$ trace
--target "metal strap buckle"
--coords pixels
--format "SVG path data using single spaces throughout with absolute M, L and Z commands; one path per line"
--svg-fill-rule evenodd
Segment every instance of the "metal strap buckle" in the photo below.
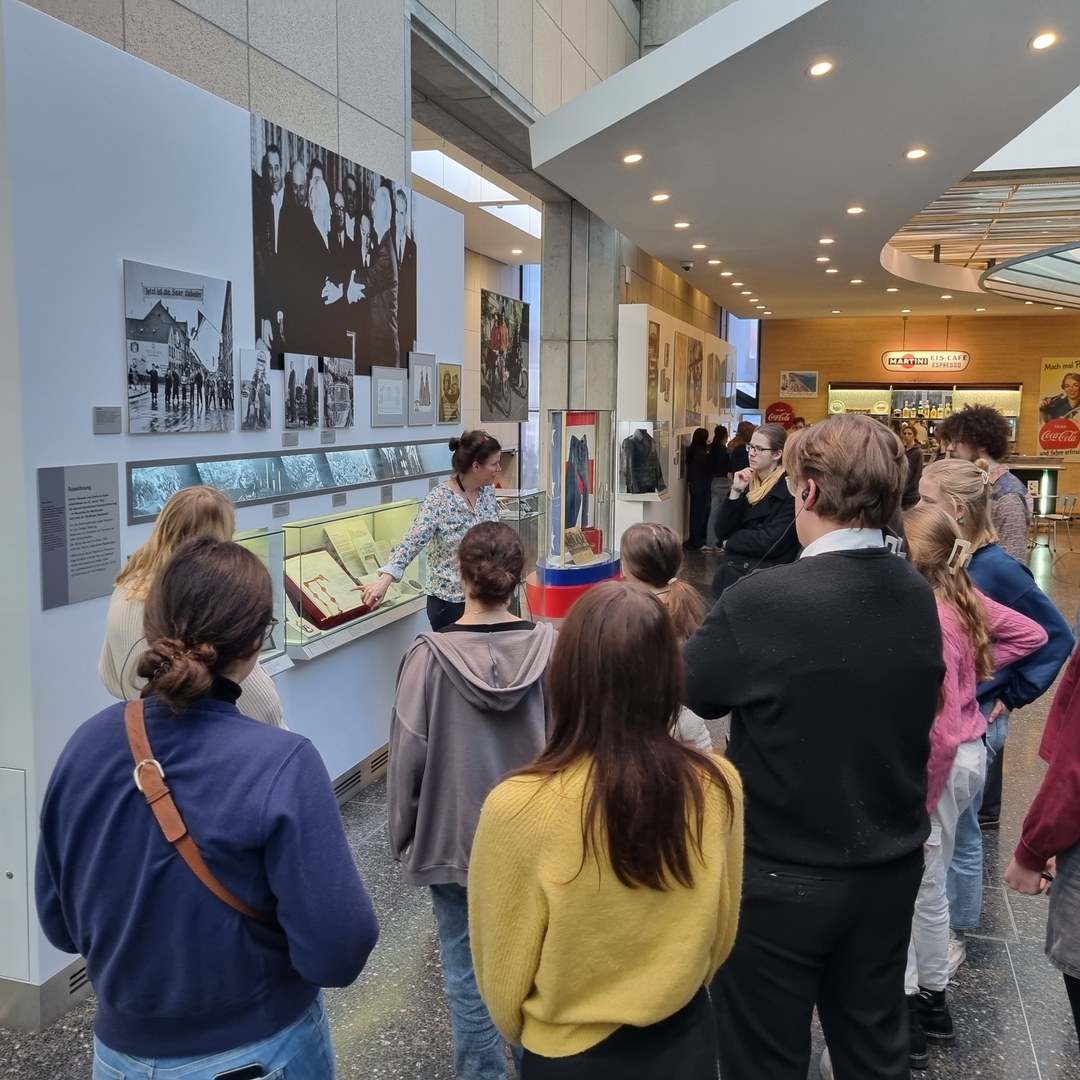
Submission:
M 162 766 L 156 759 L 151 758 L 149 759 L 144 759 L 135 765 L 133 773 L 135 784 L 139 791 L 143 793 L 143 788 L 140 777 L 140 771 L 145 766 L 153 766 L 157 771 L 161 779 L 164 780 L 165 776 Z

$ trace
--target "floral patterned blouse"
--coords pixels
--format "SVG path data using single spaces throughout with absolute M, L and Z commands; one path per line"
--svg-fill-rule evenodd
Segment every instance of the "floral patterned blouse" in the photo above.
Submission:
M 430 545 L 427 562 L 427 592 L 443 600 L 458 603 L 465 601 L 458 564 L 458 547 L 467 530 L 479 522 L 500 520 L 493 486 L 484 486 L 478 490 L 475 508 L 470 507 L 456 481 L 450 480 L 435 487 L 424 500 L 410 529 L 392 554 L 389 563 L 380 569 L 399 581 L 407 567 L 426 545 Z

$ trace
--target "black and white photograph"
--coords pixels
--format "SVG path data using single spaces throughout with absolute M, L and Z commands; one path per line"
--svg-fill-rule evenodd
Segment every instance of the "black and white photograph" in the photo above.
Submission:
M 435 391 L 435 354 L 413 353 L 409 357 L 409 426 L 429 426 L 435 423 L 436 410 Z
M 461 365 L 438 363 L 437 368 L 437 378 L 439 387 L 438 424 L 459 424 L 461 420 Z
M 529 370 L 528 357 L 529 305 L 519 300 L 481 289 L 481 389 L 480 422 L 525 422 L 528 418 L 528 398 Z
M 404 367 L 416 341 L 417 244 L 413 226 L 413 191 L 275 124 L 253 115 L 251 119 L 255 333 L 277 364 L 283 352 L 352 358 L 356 375 L 369 375 L 372 365 Z
M 284 354 L 285 382 L 284 397 L 285 429 L 318 428 L 320 423 L 319 410 L 319 359 L 317 355 L 295 354 Z
M 278 460 L 272 457 L 257 457 L 219 460 L 197 463 L 201 483 L 225 494 L 236 504 L 270 497 L 281 492 L 283 487 Z
M 253 349 L 239 349 L 240 403 L 241 431 L 265 431 L 271 428 L 271 397 L 269 381 L 270 357 L 263 346 Z
M 130 473 L 130 516 L 133 521 L 156 517 L 170 497 L 182 488 L 202 483 L 195 464 L 132 466 Z
M 291 454 L 283 455 L 280 460 L 287 479 L 285 490 L 292 493 L 298 493 L 333 486 L 328 469 L 326 477 L 321 474 L 320 465 L 325 463 L 324 455 L 320 454 Z
M 124 273 L 128 399 L 128 431 L 132 434 L 227 431 L 235 428 L 232 304 L 231 281 L 125 260 Z
M 324 357 L 322 361 L 323 381 L 324 427 L 330 429 L 340 429 L 352 427 L 354 423 L 354 392 L 353 361 L 349 359 Z
M 374 461 L 378 456 L 378 451 L 369 449 L 355 449 L 346 451 L 326 451 L 325 456 L 335 485 L 345 486 L 376 482 L 377 476 Z
M 703 342 L 698 339 L 689 338 L 687 346 L 687 355 L 684 426 L 696 426 L 702 424 L 702 401 L 704 372 L 703 351 Z

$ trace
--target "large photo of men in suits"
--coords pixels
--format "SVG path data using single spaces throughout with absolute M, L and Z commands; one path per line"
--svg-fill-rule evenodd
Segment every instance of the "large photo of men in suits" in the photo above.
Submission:
M 405 367 L 416 342 L 417 248 L 413 227 L 411 190 L 262 118 L 251 116 L 251 139 L 255 333 L 271 356 L 274 367 L 282 368 L 284 352 L 353 359 L 356 375 L 370 375 L 371 366 Z

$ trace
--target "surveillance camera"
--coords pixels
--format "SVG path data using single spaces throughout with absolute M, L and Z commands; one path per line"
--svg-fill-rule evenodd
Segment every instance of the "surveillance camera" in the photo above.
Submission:
M 689 260 L 681 262 L 681 267 L 684 272 L 688 272 L 692 270 L 694 266 L 694 262 Z

